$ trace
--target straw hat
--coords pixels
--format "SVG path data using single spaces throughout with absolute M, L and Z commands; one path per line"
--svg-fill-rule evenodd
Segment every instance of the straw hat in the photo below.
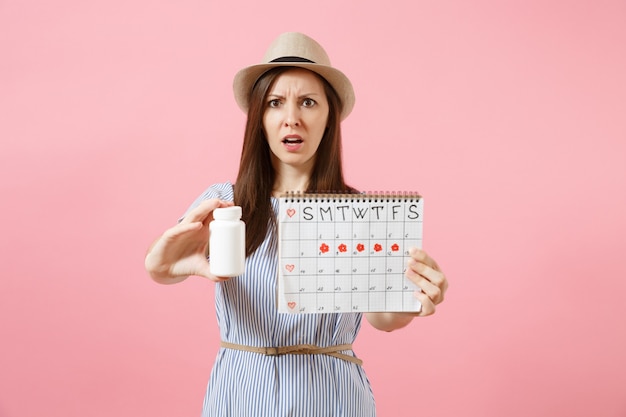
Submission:
M 348 78 L 340 71 L 332 67 L 328 55 L 319 43 L 304 34 L 295 32 L 288 32 L 282 34 L 272 42 L 262 59 L 262 63 L 247 67 L 239 71 L 234 78 L 233 87 L 236 102 L 243 111 L 247 112 L 249 105 L 249 95 L 255 83 L 262 74 L 272 68 L 282 66 L 293 66 L 308 69 L 318 74 L 328 81 L 337 93 L 342 103 L 341 121 L 345 119 L 353 109 L 355 97 L 352 85 Z

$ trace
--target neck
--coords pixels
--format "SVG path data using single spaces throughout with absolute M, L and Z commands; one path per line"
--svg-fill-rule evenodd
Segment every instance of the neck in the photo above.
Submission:
M 272 191 L 272 195 L 276 197 L 287 192 L 303 192 L 307 189 L 308 183 L 308 177 L 306 180 L 298 181 L 294 179 L 290 179 L 290 181 L 281 181 L 277 180 L 275 183 Z
M 277 196 L 288 191 L 293 192 L 301 191 L 302 192 L 306 190 L 308 186 L 310 177 L 310 173 L 299 170 L 295 167 L 283 166 L 276 170 L 276 175 L 273 187 L 272 195 Z

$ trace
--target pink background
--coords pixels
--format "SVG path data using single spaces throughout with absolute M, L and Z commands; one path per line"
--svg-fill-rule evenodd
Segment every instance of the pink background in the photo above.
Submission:
M 197 416 L 218 343 L 211 282 L 196 277 L 173 287 L 155 285 L 143 270 L 143 255 L 150 242 L 181 215 L 194 198 L 211 183 L 235 179 L 245 118 L 232 99 L 231 80 L 237 69 L 258 61 L 269 42 L 282 31 L 300 30 L 318 39 L 356 87 L 357 105 L 344 126 L 347 177 L 354 187 L 371 190 L 420 190 L 426 200 L 425 247 L 443 265 L 451 284 L 447 300 L 433 317 L 416 320 L 409 328 L 390 334 L 375 331 L 366 323 L 355 347 L 371 380 L 381 416 L 626 416 L 626 237 L 626 1 L 335 1 L 300 2 L 286 1 L 111 0 L 71 1 L 0 0 L 0 180 L 2 225 L 0 243 L 0 417 L 66 416 Z

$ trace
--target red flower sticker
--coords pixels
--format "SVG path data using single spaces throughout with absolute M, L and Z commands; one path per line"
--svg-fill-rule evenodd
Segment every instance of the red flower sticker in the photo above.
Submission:
M 322 253 L 327 253 L 329 250 L 330 249 L 328 245 L 324 243 L 322 243 L 320 247 L 321 254 Z
M 392 251 L 396 252 L 399 251 L 399 245 L 396 243 L 391 246 Z
M 340 252 L 344 253 L 347 252 L 347 246 L 343 243 L 338 246 L 339 253 Z
M 383 251 L 381 250 L 383 249 L 382 246 L 380 244 L 376 243 L 374 246 L 374 250 L 377 252 Z
M 357 244 L 356 248 L 358 252 L 363 252 L 365 250 L 365 246 L 361 243 Z

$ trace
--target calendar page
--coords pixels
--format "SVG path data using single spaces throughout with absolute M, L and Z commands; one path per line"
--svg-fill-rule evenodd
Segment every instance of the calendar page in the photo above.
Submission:
M 284 313 L 401 312 L 418 312 L 422 307 L 414 295 L 417 287 L 404 276 L 410 247 L 422 248 L 423 212 L 423 198 L 417 194 L 296 194 L 286 194 L 279 198 L 278 232 L 279 242 L 278 311 Z

